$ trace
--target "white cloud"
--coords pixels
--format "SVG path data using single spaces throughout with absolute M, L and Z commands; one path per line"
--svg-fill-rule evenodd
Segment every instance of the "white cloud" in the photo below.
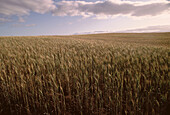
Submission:
M 29 12 L 34 12 L 43 14 L 49 12 L 50 12 L 55 16 L 75 16 L 90 17 L 94 17 L 97 19 L 101 19 L 111 17 L 118 15 L 125 15 L 137 17 L 146 16 L 153 16 L 161 14 L 165 12 L 170 15 L 169 9 L 170 11 L 170 2 L 166 0 L 150 0 L 147 2 L 137 1 L 133 1 L 111 0 L 99 1 L 95 2 L 77 1 L 67 1 L 63 0 L 63 1 L 45 0 L 0 0 L 0 14 L 3 15 L 8 16 L 15 15 L 19 17 L 19 22 L 24 22 L 24 18 L 20 18 L 25 15 L 29 15 L 31 13 Z
M 0 0 L 0 14 L 9 16 L 14 15 L 20 16 L 27 15 L 32 11 L 33 12 L 40 13 L 42 14 L 50 11 L 54 9 L 55 9 L 56 5 L 55 7 L 53 0 Z
M 144 32 L 142 33 L 153 32 L 170 32 L 170 25 L 157 25 L 155 26 L 149 26 L 142 28 L 129 29 L 120 31 L 96 31 L 86 32 L 74 33 L 73 35 L 90 34 L 105 33 L 116 33 L 114 32 L 119 33 L 140 33 Z
M 118 31 L 121 32 L 170 32 L 170 25 L 158 25 L 156 26 L 150 26 L 143 28 L 129 29 L 130 30 Z
M 145 2 L 133 2 L 129 1 L 113 0 L 107 0 L 109 1 L 97 2 L 93 2 L 75 1 L 62 1 L 57 3 L 57 7 L 53 12 L 54 15 L 59 16 L 85 16 L 83 17 L 90 16 L 97 16 L 98 19 L 101 15 L 102 17 L 109 16 L 120 15 L 125 15 L 136 16 L 136 17 L 149 15 L 152 16 L 158 15 L 166 11 L 170 10 L 170 4 L 168 1 L 164 0 L 160 0 Z

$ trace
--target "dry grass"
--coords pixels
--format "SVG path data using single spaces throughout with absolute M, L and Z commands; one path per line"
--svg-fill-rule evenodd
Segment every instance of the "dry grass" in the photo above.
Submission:
M 170 33 L 153 33 L 149 34 L 105 34 L 87 35 L 65 36 L 14 37 L 1 37 L 0 40 L 0 114 L 71 114 L 109 114 L 120 115 L 124 114 L 131 115 L 147 115 L 164 114 L 168 113 L 168 108 L 170 100 L 169 90 L 170 88 L 170 81 L 168 68 L 170 49 Z

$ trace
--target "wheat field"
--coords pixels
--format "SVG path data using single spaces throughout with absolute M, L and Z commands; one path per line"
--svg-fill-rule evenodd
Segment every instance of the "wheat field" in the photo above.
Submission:
M 170 33 L 150 33 L 126 34 L 112 33 L 110 34 L 76 35 L 68 36 L 44 36 L 10 37 L 0 37 L 0 114 L 23 115 L 72 115 L 154 115 L 163 115 L 168 114 L 170 103 L 170 74 L 169 70 L 170 54 Z

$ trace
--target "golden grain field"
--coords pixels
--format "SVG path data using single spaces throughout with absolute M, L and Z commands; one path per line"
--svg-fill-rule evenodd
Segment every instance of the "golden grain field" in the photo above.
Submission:
M 39 115 L 61 115 L 113 115 L 164 115 L 168 113 L 168 108 L 170 105 L 170 74 L 169 70 L 170 58 L 170 33 L 144 33 L 142 34 L 103 34 L 85 35 L 63 36 L 57 36 L 11 37 L 0 37 L 0 115 L 10 114 L 13 115 L 29 115 L 34 114 Z

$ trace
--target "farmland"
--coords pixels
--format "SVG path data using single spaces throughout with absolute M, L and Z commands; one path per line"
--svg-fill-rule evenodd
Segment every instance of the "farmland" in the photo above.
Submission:
M 170 61 L 169 57 L 170 51 L 170 33 L 145 33 L 127 34 L 112 33 L 108 34 L 79 35 L 65 36 L 44 36 L 10 37 L 0 37 L 0 114 L 49 114 L 63 114 L 67 115 L 72 114 L 84 115 L 88 114 L 101 115 L 107 114 L 120 115 L 125 114 L 130 115 L 153 115 L 157 114 L 163 115 L 168 113 L 168 106 L 170 106 L 170 96 L 169 92 L 170 88 L 170 74 L 168 70 L 168 65 Z

